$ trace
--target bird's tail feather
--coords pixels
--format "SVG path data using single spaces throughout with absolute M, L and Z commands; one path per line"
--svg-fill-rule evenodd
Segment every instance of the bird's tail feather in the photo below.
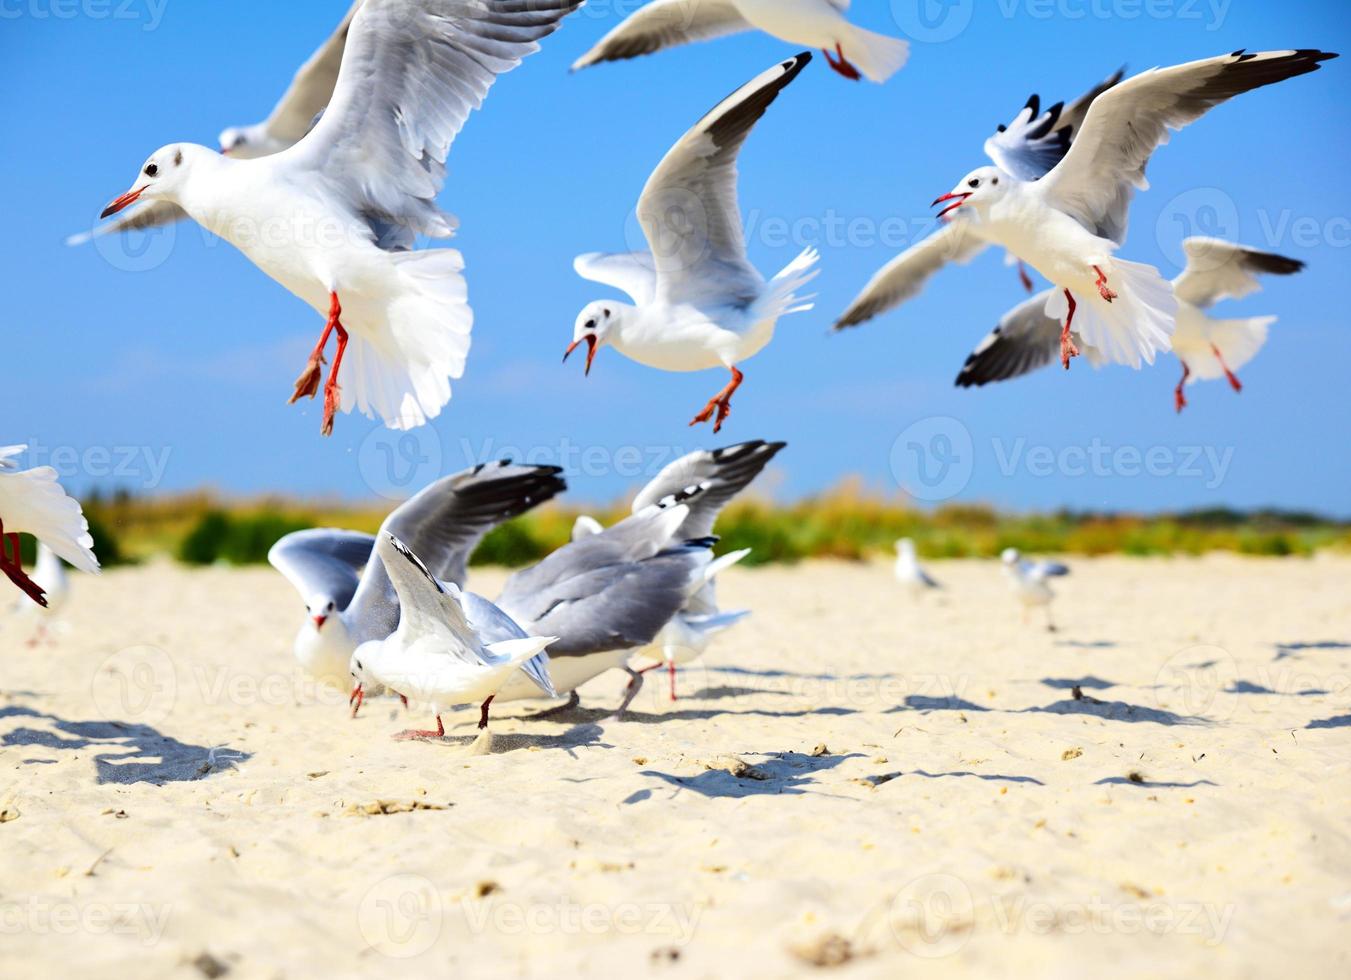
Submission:
M 821 255 L 814 247 L 808 247 L 770 281 L 763 303 L 765 319 L 774 319 L 788 314 L 811 311 L 814 307 L 815 295 L 798 296 L 796 292 L 817 277 L 821 271 L 816 266 Z
M 1194 379 L 1213 380 L 1224 376 L 1225 367 L 1234 373 L 1251 361 L 1267 340 L 1269 326 L 1277 320 L 1273 315 L 1253 318 L 1215 321 L 1210 324 L 1209 339 L 1218 351 L 1223 363 L 1216 359 L 1196 358 L 1196 363 L 1188 362 Z
M 871 81 L 881 83 L 886 81 L 906 64 L 909 54 L 909 44 L 904 40 L 880 34 L 856 26 L 852 28 L 852 39 L 843 45 L 845 57 Z
M 1154 267 L 1117 258 L 1112 261 L 1108 285 L 1118 296 L 1113 302 L 1107 302 L 1096 293 L 1075 292 L 1076 309 L 1072 328 L 1103 361 L 1124 364 L 1139 369 L 1142 363 L 1153 364 L 1158 352 L 1171 349 L 1178 305 L 1171 286 Z M 1068 303 L 1062 290 L 1054 290 L 1046 304 L 1047 315 L 1063 322 L 1068 313 Z

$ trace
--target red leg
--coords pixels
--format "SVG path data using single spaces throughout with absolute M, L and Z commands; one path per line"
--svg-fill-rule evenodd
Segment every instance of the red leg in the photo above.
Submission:
M 332 368 L 324 389 L 325 400 L 324 417 L 321 431 L 324 436 L 330 436 L 333 430 L 335 415 L 340 405 L 340 387 L 338 383 L 338 377 L 349 339 L 349 333 L 339 324 L 335 326 L 337 333 L 337 348 Z
M 45 608 L 48 606 L 44 591 L 23 571 L 20 535 L 16 533 L 4 534 L 3 523 L 0 521 L 0 568 L 11 581 L 16 586 L 38 605 Z M 10 549 L 10 557 L 5 556 L 5 548 L 6 541 Z
M 715 434 L 719 432 L 723 424 L 730 415 L 730 401 L 733 394 L 737 391 L 744 379 L 744 374 L 733 365 L 730 369 L 732 376 L 731 382 L 707 403 L 706 407 L 690 422 L 691 426 L 707 422 L 714 418 L 716 412 L 716 419 L 713 430 Z
M 1238 378 L 1229 368 L 1225 362 L 1223 356 L 1216 345 L 1212 344 L 1211 347 L 1213 353 L 1219 362 L 1232 388 L 1235 392 L 1242 392 L 1242 385 Z
M 481 705 L 481 715 L 479 725 L 479 730 L 485 730 L 488 728 L 489 716 L 489 709 L 491 704 L 494 699 L 495 695 L 490 697 Z
M 354 687 L 349 697 L 349 706 L 351 706 L 351 717 L 355 719 L 364 701 L 364 690 L 363 685 L 359 684 Z
M 1092 267 L 1097 275 L 1096 285 L 1102 298 L 1109 303 L 1118 298 L 1118 294 L 1111 290 L 1107 285 L 1107 277 L 1100 267 L 1094 265 Z
M 1184 392 L 1184 388 L 1189 378 L 1191 372 L 1188 364 L 1183 360 L 1183 374 L 1175 390 L 1175 404 L 1177 413 L 1181 413 L 1187 404 Z
M 1034 290 L 1034 284 L 1027 270 L 1025 263 L 1019 260 L 1018 265 L 1018 272 L 1021 283 L 1027 292 L 1031 294 Z
M 849 62 L 844 56 L 841 45 L 837 43 L 835 50 L 835 59 L 827 48 L 823 52 L 826 59 L 831 68 L 839 74 L 847 79 L 856 81 L 861 80 L 862 76 L 858 69 Z
M 322 373 L 322 367 L 325 363 L 324 350 L 332 331 L 337 327 L 341 309 L 336 293 L 332 293 L 329 315 L 320 339 L 310 357 L 305 369 L 296 381 L 294 392 L 288 404 L 293 404 L 303 397 L 313 398 L 317 394 Z
M 443 722 L 439 713 L 436 717 L 437 727 L 436 731 L 426 730 L 408 730 L 397 734 L 392 737 L 396 740 L 409 740 L 425 738 L 438 738 L 446 736 Z
M 1071 358 L 1079 356 L 1080 352 L 1071 339 L 1071 326 L 1077 307 L 1076 300 L 1067 288 L 1064 292 L 1068 303 L 1068 311 L 1061 335 L 1061 358 L 1063 367 L 1068 371 Z
M 677 670 L 675 662 L 669 662 L 668 668 L 670 687 L 670 698 L 672 702 L 677 701 L 676 678 Z

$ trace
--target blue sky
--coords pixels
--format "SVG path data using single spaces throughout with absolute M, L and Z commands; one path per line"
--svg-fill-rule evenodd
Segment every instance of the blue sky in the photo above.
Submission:
M 1138 197 L 1124 255 L 1176 275 L 1179 239 L 1192 231 L 1228 235 L 1308 261 L 1307 272 L 1224 309 L 1226 315 L 1279 314 L 1267 348 L 1245 371 L 1241 396 L 1216 383 L 1193 387 L 1188 412 L 1173 414 L 1174 359 L 1140 372 L 1085 365 L 974 391 L 951 386 L 966 354 L 1021 292 L 997 253 L 943 273 L 920 299 L 857 332 L 829 337 L 826 327 L 880 265 L 930 227 L 928 202 L 983 160 L 981 142 L 1035 90 L 1048 102 L 1073 97 L 1120 65 L 1136 70 L 1247 48 L 1349 47 L 1351 11 L 1342 0 L 1279 5 L 1260 0 L 860 0 L 852 16 L 866 27 L 912 37 L 912 62 L 886 86 L 845 83 L 818 59 L 769 112 L 742 156 L 742 197 L 754 262 L 771 275 L 809 244 L 823 250 L 818 311 L 785 319 L 772 346 L 745 365 L 747 379 L 721 437 L 685 423 L 726 380 L 722 373 L 661 374 L 603 350 L 590 379 L 559 360 L 580 306 L 610 293 L 571 272 L 575 253 L 635 246 L 632 207 L 647 175 L 671 143 L 721 97 L 791 50 L 768 36 L 745 35 L 569 76 L 566 66 L 636 4 L 594 1 L 494 90 L 453 147 L 443 206 L 458 215 L 476 324 L 468 372 L 435 426 L 410 438 L 384 434 L 361 416 L 340 416 L 334 438 L 321 440 L 317 407 L 284 404 L 321 319 L 232 250 L 193 226 L 104 249 L 64 247 L 65 234 L 87 228 L 153 149 L 177 139 L 212 144 L 220 128 L 265 117 L 299 63 L 338 21 L 347 1 L 0 0 L 0 183 L 6 188 L 0 262 L 4 270 L 4 441 L 32 441 L 83 490 L 93 485 L 354 497 L 389 494 L 507 449 L 567 465 L 580 499 L 617 497 L 674 452 L 757 437 L 788 439 L 774 490 L 786 498 L 820 490 L 851 474 L 889 493 L 904 485 L 924 500 L 984 501 L 1011 508 L 1161 509 L 1211 505 L 1308 507 L 1350 516 L 1348 258 L 1351 241 L 1351 61 L 1237 99 L 1174 138 L 1151 164 L 1152 190 Z

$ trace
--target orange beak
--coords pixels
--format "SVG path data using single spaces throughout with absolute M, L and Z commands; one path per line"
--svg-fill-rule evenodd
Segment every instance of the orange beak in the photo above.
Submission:
M 931 206 L 936 206 L 941 203 L 952 201 L 956 201 L 936 215 L 940 219 L 963 205 L 972 195 L 969 191 L 963 193 L 949 193 L 939 197 L 933 202 Z
M 144 186 L 128 192 L 111 202 L 100 215 L 101 219 L 105 219 L 123 210 L 137 201 L 146 188 Z
M 588 345 L 588 351 L 586 363 L 585 373 L 588 377 L 598 348 L 598 342 L 596 338 L 593 334 L 589 334 L 580 340 L 575 341 L 566 349 L 563 359 L 564 363 L 584 340 Z

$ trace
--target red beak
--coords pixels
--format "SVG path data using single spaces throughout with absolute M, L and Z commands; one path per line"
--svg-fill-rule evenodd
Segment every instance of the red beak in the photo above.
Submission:
M 142 187 L 131 191 L 119 197 L 108 205 L 101 214 L 101 219 L 105 219 L 123 210 L 132 204 L 136 202 L 146 188 Z
M 586 363 L 585 373 L 588 377 L 598 348 L 598 343 L 596 338 L 593 334 L 589 334 L 580 340 L 574 341 L 566 350 L 563 360 L 564 364 L 570 356 L 584 340 L 588 345 L 588 351 Z
M 960 207 L 973 195 L 970 192 L 958 193 L 953 192 L 941 196 L 934 201 L 930 206 L 936 206 L 941 203 L 952 201 L 956 202 L 938 213 L 937 217 L 941 219 L 946 215 Z
M 349 697 L 349 704 L 351 707 L 351 717 L 355 720 L 364 700 L 364 690 L 362 684 L 357 684 L 354 688 Z
M 317 615 L 312 617 L 312 621 L 317 629 L 321 629 L 324 625 L 328 617 L 325 615 Z

